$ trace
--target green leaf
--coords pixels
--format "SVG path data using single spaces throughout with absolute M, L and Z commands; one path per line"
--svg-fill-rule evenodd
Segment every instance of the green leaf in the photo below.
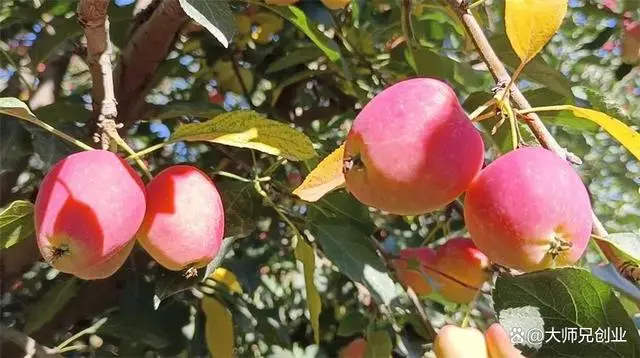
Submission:
M 499 313 L 500 321 L 515 342 L 527 342 L 529 348 L 540 348 L 536 353 L 528 356 L 537 357 L 561 356 L 566 357 L 635 357 L 639 355 L 640 337 L 634 324 L 611 288 L 584 269 L 573 268 L 541 271 L 517 276 L 502 275 L 498 277 L 493 293 L 495 310 Z M 625 332 L 624 342 L 617 343 L 602 340 L 596 341 L 596 330 L 610 333 L 615 330 Z M 567 332 L 578 332 L 575 340 L 558 343 L 554 338 L 562 340 L 562 332 Z M 593 342 L 586 341 L 586 337 L 580 342 L 581 332 L 583 337 L 589 335 Z M 536 334 L 543 334 L 543 339 L 538 335 L 536 340 Z M 513 334 L 520 334 L 519 338 Z
M 370 291 L 376 301 L 389 305 L 398 295 L 395 284 L 389 275 L 385 266 L 376 253 L 367 235 L 358 230 L 354 227 L 346 225 L 327 225 L 314 225 L 316 236 L 327 258 L 333 262 L 341 272 L 354 281 L 364 284 Z
M 322 308 L 321 298 L 314 282 L 315 260 L 315 253 L 313 248 L 301 237 L 296 237 L 294 240 L 294 251 L 296 259 L 302 263 L 304 275 L 307 304 L 309 311 L 311 324 L 314 332 L 314 338 L 315 344 L 320 344 L 320 329 L 319 318 Z
M 304 64 L 308 63 L 318 58 L 323 55 L 315 46 L 310 48 L 303 48 L 297 49 L 293 51 L 271 63 L 269 65 L 265 71 L 266 74 L 271 74 L 279 71 L 284 70 L 297 65 Z
M 26 201 L 14 201 L 0 213 L 0 249 L 6 249 L 16 244 L 20 241 L 32 235 L 35 230 L 34 224 L 33 207 L 33 203 Z
M 538 113 L 539 117 L 546 123 L 550 125 L 557 125 L 569 129 L 576 130 L 580 132 L 596 133 L 599 129 L 598 125 L 588 120 L 576 116 L 570 111 L 561 111 L 557 112 L 542 112 Z M 573 98 L 569 98 L 554 92 L 548 88 L 545 87 L 532 90 L 524 91 L 523 94 L 528 100 L 532 107 L 536 107 L 554 105 L 570 105 L 574 104 Z
M 34 304 L 27 308 L 26 324 L 24 329 L 27 334 L 35 332 L 48 322 L 55 317 L 58 312 L 64 307 L 71 298 L 75 296 L 79 288 L 78 280 L 74 276 L 63 280 L 59 281 L 51 288 Z
M 308 220 L 316 224 L 329 224 L 344 223 L 348 225 L 354 225 L 365 232 L 372 232 L 375 226 L 369 214 L 368 208 L 360 203 L 351 195 L 344 191 L 340 191 L 327 194 L 309 207 Z
M 453 77 L 455 60 L 454 61 L 443 55 L 441 55 L 431 50 L 421 47 L 414 49 L 413 54 L 415 55 L 415 59 L 413 59 L 407 46 L 405 50 L 405 56 L 410 65 L 414 68 L 416 74 L 422 77 L 434 77 L 444 79 Z
M 278 14 L 293 24 L 309 38 L 332 62 L 337 62 L 341 58 L 337 49 L 338 47 L 334 41 L 328 38 L 321 32 L 317 29 L 317 25 L 309 20 L 305 14 L 300 8 L 293 6 L 271 6 L 260 3 L 260 5 Z
M 328 70 L 313 70 L 303 71 L 295 74 L 285 79 L 273 90 L 272 95 L 271 105 L 275 107 L 278 100 L 283 90 L 287 87 L 294 84 L 307 80 L 316 79 L 326 75 L 335 74 L 331 69 Z
M 224 180 L 216 184 L 220 191 L 222 198 L 225 215 L 225 235 L 229 237 L 233 236 L 240 237 L 246 237 L 255 230 L 259 212 L 260 204 L 255 194 L 255 191 L 252 183 L 246 183 L 238 181 Z
M 33 135 L 33 143 L 34 151 L 38 154 L 45 165 L 45 170 L 63 157 L 80 150 L 77 147 L 59 138 L 55 135 L 32 123 L 39 119 L 28 107 L 25 103 L 16 98 L 10 97 L 0 98 L 0 112 L 21 119 L 31 123 L 23 123 L 25 128 Z M 41 108 L 36 112 L 48 115 L 50 115 L 57 120 L 50 124 L 62 131 L 75 137 L 84 137 L 84 128 L 80 128 L 74 125 L 73 120 L 79 118 L 83 118 L 86 113 L 88 116 L 88 111 L 81 109 L 68 102 L 61 101 Z
M 367 342 L 365 356 L 367 358 L 387 358 L 391 357 L 393 346 L 391 339 L 387 331 L 372 331 L 368 332 L 366 340 Z
M 618 233 L 614 234 L 610 234 L 604 238 L 596 238 L 596 240 L 606 242 L 611 244 L 615 249 L 625 260 L 630 261 L 636 264 L 640 265 L 640 234 L 636 233 Z
M 32 152 L 31 137 L 28 131 L 23 127 L 21 123 L 3 114 L 0 114 L 0 161 L 1 165 L 0 172 L 0 182 L 3 182 L 3 185 L 9 185 L 8 179 L 4 176 L 11 172 L 17 176 L 22 171 L 21 167 L 27 164 L 27 159 Z
M 37 118 L 25 103 L 16 98 L 12 97 L 0 97 L 0 113 L 1 113 L 28 121 L 33 121 L 37 120 Z
M 369 318 L 359 311 L 351 312 L 341 319 L 338 326 L 337 335 L 346 337 L 363 332 L 366 328 L 369 323 Z
M 573 98 L 572 85 L 562 73 L 548 65 L 542 57 L 538 55 L 529 62 L 524 69 L 521 75 L 524 78 L 538 83 L 547 87 L 553 91 L 566 97 Z M 490 42 L 497 55 L 512 72 L 519 66 L 520 60 L 511 47 L 505 34 L 491 37 Z
M 200 123 L 186 124 L 179 127 L 168 140 L 172 142 L 181 141 L 206 141 L 233 146 L 258 150 L 269 154 L 281 156 L 293 161 L 308 159 L 316 155 L 311 141 L 307 136 L 286 124 L 272 120 L 266 119 L 263 115 L 253 111 L 242 110 L 222 114 L 208 121 Z
M 187 15 L 196 22 L 204 27 L 226 48 L 227 48 L 236 31 L 236 27 L 233 14 L 228 4 L 227 0 L 219 0 L 214 2 L 210 1 L 194 0 L 179 0 L 180 5 Z

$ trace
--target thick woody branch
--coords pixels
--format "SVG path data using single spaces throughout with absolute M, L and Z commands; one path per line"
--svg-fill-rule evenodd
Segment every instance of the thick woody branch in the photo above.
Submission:
M 152 89 L 152 79 L 160 64 L 166 58 L 172 47 L 177 36 L 182 28 L 188 21 L 188 17 L 181 7 L 178 0 L 156 0 L 157 2 L 148 6 L 157 6 L 146 21 L 136 28 L 122 54 L 120 65 L 116 74 L 116 81 L 117 97 L 119 101 L 119 114 L 118 121 L 126 126 L 130 124 L 136 120 L 144 107 L 146 94 Z
M 465 0 L 447 0 L 450 6 L 455 10 L 478 51 L 497 83 L 505 84 L 510 83 L 511 78 L 503 63 L 496 54 L 475 18 L 468 10 Z M 555 139 L 545 126 L 537 114 L 533 113 L 528 115 L 526 123 L 543 146 L 565 159 L 571 160 L 571 154 L 566 151 Z M 625 264 L 624 260 L 617 255 L 612 246 L 602 241 L 596 241 L 606 258 L 619 269 Z M 517 108 L 523 110 L 532 108 L 530 104 L 523 94 L 516 86 L 512 86 L 510 97 Z M 596 215 L 592 213 L 593 221 L 593 233 L 599 237 L 606 237 L 608 233 Z M 626 277 L 634 276 L 627 271 Z
M 92 79 L 93 116 L 98 125 L 97 138 L 101 143 L 103 149 L 109 149 L 112 136 L 117 133 L 115 123 L 117 115 L 117 105 L 115 97 L 111 60 L 112 48 L 109 33 L 109 22 L 107 13 L 110 0 L 81 0 L 77 7 L 78 19 L 84 31 L 87 41 L 87 60 Z
M 49 358 L 63 358 L 63 356 L 55 352 L 55 350 L 38 344 L 34 339 L 21 332 L 9 327 L 0 324 L 0 340 L 11 342 L 23 348 L 25 354 L 24 357 Z

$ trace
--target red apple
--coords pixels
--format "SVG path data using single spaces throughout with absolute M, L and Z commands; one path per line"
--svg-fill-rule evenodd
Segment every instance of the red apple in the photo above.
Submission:
M 346 187 L 362 203 L 396 214 L 411 215 L 426 213 L 444 207 L 465 191 L 480 170 L 483 163 L 484 145 L 480 135 L 463 110 L 453 90 L 446 83 L 430 78 L 417 78 L 400 82 L 384 90 L 370 101 L 357 116 L 346 140 L 344 156 Z
M 208 93 L 208 97 L 210 102 L 217 105 L 222 105 L 224 102 L 224 97 L 220 92 L 216 90 L 212 90 L 212 91 Z
M 365 356 L 367 344 L 365 338 L 357 338 L 344 347 L 339 351 L 339 358 L 364 358 Z
M 35 203 L 35 227 L 38 246 L 44 258 L 60 271 L 90 278 L 100 278 L 107 277 L 120 267 L 124 260 L 115 260 L 116 255 L 123 252 L 131 242 L 143 219 L 146 207 L 144 185 L 137 174 L 130 165 L 112 152 L 100 150 L 73 153 L 53 166 L 42 182 Z M 114 257 L 110 263 L 105 262 Z
M 418 296 L 426 296 L 432 292 L 432 288 L 429 282 L 429 278 L 433 273 L 427 268 L 432 266 L 436 255 L 435 251 L 429 248 L 424 247 L 420 248 L 410 248 L 399 251 L 399 258 L 393 260 L 399 279 L 414 290 Z
M 103 279 L 111 276 L 124 264 L 135 245 L 135 240 L 131 240 L 131 242 L 121 249 L 119 250 L 106 260 L 100 264 L 96 265 L 84 270 L 75 273 L 76 276 L 82 279 L 88 280 Z
M 504 266 L 528 272 L 556 266 L 560 267 L 574 264 L 584 253 L 589 239 L 592 226 L 591 206 L 588 193 L 579 176 L 568 163 L 552 152 L 540 147 L 528 147 L 509 152 L 486 167 L 468 190 L 465 198 L 464 219 L 471 237 L 478 248 L 488 256 L 490 260 Z
M 159 263 L 168 269 L 176 271 L 206 266 L 218 253 L 224 233 L 224 212 L 220 195 L 212 180 L 204 173 L 195 167 L 186 165 L 175 165 L 160 172 L 147 186 L 147 211 L 137 236 L 138 240 L 145 250 Z
M 436 283 L 438 293 L 448 300 L 452 302 L 463 304 L 469 303 L 472 301 L 483 284 L 491 278 L 491 274 L 489 270 L 489 260 L 486 255 L 479 250 L 474 244 L 472 240 L 465 238 L 452 238 L 437 249 L 432 265 L 435 270 L 430 272 L 428 271 Z

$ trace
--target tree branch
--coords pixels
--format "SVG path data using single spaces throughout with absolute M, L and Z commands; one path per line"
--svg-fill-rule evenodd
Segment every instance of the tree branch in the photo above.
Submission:
M 446 0 L 455 11 L 459 17 L 472 40 L 476 48 L 486 64 L 491 74 L 497 82 L 506 84 L 510 82 L 511 78 L 503 63 L 496 54 L 475 18 L 468 10 L 465 5 L 466 0 Z M 526 122 L 540 143 L 546 148 L 554 152 L 561 157 L 570 161 L 575 161 L 571 154 L 558 143 L 552 135 L 546 128 L 538 115 L 532 112 Z M 602 241 L 598 240 L 596 242 L 607 259 L 620 270 L 625 260 L 619 257 L 612 246 Z M 511 87 L 511 98 L 518 109 L 524 110 L 532 108 L 528 101 L 516 85 Z M 592 214 L 593 220 L 593 233 L 598 236 L 605 238 L 608 234 L 606 230 L 595 214 Z M 630 274 L 625 274 L 628 279 Z
M 119 101 L 119 114 L 118 121 L 126 126 L 136 120 L 144 106 L 146 96 L 153 84 L 151 80 L 161 62 L 165 60 L 173 45 L 181 29 L 188 22 L 188 17 L 181 7 L 178 0 L 155 0 L 160 2 L 147 20 L 136 29 L 122 54 L 120 64 L 116 72 L 116 94 Z
M 87 61 L 92 78 L 93 122 L 97 124 L 95 139 L 101 143 L 102 149 L 109 149 L 113 132 L 116 131 L 115 122 L 117 115 L 117 107 L 114 90 L 111 60 L 112 47 L 109 34 L 109 22 L 107 13 L 110 0 L 80 0 L 77 8 L 78 20 L 84 31 L 87 42 Z
M 63 356 L 55 352 L 55 350 L 38 344 L 34 339 L 19 331 L 4 325 L 0 325 L 0 340 L 5 341 L 9 341 L 23 348 L 25 353 L 24 357 L 27 358 L 33 357 L 40 358 L 63 358 Z

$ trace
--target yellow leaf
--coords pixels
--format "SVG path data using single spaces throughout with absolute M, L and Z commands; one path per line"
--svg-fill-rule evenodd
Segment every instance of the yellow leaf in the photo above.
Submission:
M 240 294 L 243 292 L 241 286 L 236 277 L 232 272 L 223 267 L 219 267 L 208 277 L 214 280 L 227 286 L 230 291 Z
M 524 64 L 534 58 L 554 35 L 560 27 L 567 11 L 568 4 L 568 0 L 506 0 L 505 15 L 505 24 L 507 34 L 513 48 Z
M 262 114 L 252 111 L 242 110 L 221 114 L 206 122 L 181 125 L 171 136 L 170 141 L 206 141 L 238 147 L 255 149 L 269 154 L 281 156 L 293 161 L 310 159 L 316 155 L 311 140 L 304 134 L 286 124 L 265 118 Z
M 234 328 L 232 315 L 221 302 L 214 298 L 205 295 L 202 300 L 202 307 L 206 317 L 205 332 L 206 342 L 212 358 L 230 358 L 235 356 L 234 351 Z
M 305 201 L 314 202 L 318 200 L 327 193 L 343 186 L 345 182 L 344 176 L 342 170 L 343 166 L 344 144 L 343 144 L 320 162 L 316 168 L 308 175 L 300 186 L 292 192 Z
M 314 339 L 316 344 L 319 344 L 320 331 L 319 318 L 322 306 L 320 296 L 314 283 L 313 277 L 315 268 L 315 256 L 314 249 L 303 239 L 297 236 L 294 241 L 294 251 L 296 259 L 302 263 L 304 272 L 306 297 L 309 311 L 311 324 L 314 332 Z
M 640 160 L 640 134 L 619 120 L 601 112 L 594 110 L 568 105 L 564 105 L 560 106 L 555 106 L 563 110 L 571 110 L 575 116 L 587 119 L 597 124 L 601 127 L 617 140 L 633 154 L 636 158 Z

